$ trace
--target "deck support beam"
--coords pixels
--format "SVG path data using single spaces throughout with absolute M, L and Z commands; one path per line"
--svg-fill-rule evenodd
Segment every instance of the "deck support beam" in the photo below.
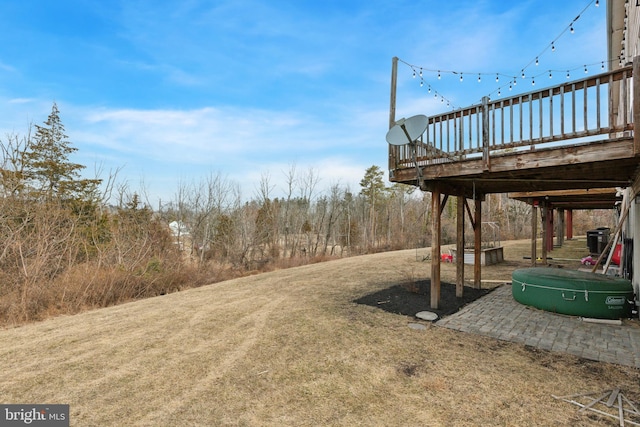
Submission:
M 632 74 L 633 73 L 633 106 L 632 105 L 634 124 L 633 122 L 634 130 L 634 152 L 636 155 L 640 154 L 640 55 L 633 58 Z
M 546 243 L 546 248 L 547 252 L 552 252 L 554 247 L 553 243 L 554 233 L 555 228 L 554 227 L 554 218 L 555 212 L 553 208 L 548 204 L 546 204 L 546 208 L 547 212 L 546 219 L 547 222 L 546 227 L 546 233 L 545 237 Z
M 558 218 L 557 231 L 557 246 L 561 248 L 564 244 L 565 232 L 565 210 L 563 209 L 558 209 L 558 213 L 557 220 Z
M 541 212 L 542 234 L 542 240 L 541 251 L 542 249 L 541 257 L 542 263 L 546 265 L 547 263 L 547 251 L 548 247 L 547 245 L 549 230 L 549 222 L 548 218 L 550 213 L 547 205 L 543 202 L 540 206 L 541 206 Z
M 457 196 L 456 221 L 457 219 L 456 233 L 456 297 L 460 298 L 463 297 L 464 287 L 464 241 L 465 243 L 464 234 L 465 198 L 461 196 Z
M 474 289 L 481 289 L 481 242 L 482 232 L 481 228 L 482 220 L 482 209 L 481 211 L 482 204 L 480 198 L 477 198 L 474 202 L 475 206 L 474 225 Z
M 439 189 L 435 189 L 432 193 L 431 207 L 432 225 L 431 223 L 432 238 L 431 249 L 432 247 L 431 258 L 431 278 L 430 301 L 430 307 L 433 309 L 439 309 L 441 281 L 440 277 L 441 261 L 441 194 Z
M 538 221 L 537 214 L 538 208 L 534 205 L 532 205 L 531 212 L 531 263 L 532 267 L 535 267 L 537 263 L 537 229 Z
M 573 239 L 573 211 L 574 210 L 571 209 L 567 210 L 566 227 L 566 236 L 567 240 L 569 240 Z

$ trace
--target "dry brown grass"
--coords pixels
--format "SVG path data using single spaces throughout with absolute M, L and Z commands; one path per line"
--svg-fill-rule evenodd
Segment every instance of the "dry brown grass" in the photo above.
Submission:
M 406 326 L 415 320 L 351 302 L 356 298 L 415 276 L 429 277 L 429 263 L 416 261 L 414 249 L 342 259 L 235 279 L 186 291 L 0 331 L 0 393 L 3 403 L 69 403 L 73 426 L 137 426 L 218 425 L 303 426 L 331 425 L 350 426 L 473 426 L 612 425 L 609 421 L 578 414 L 575 407 L 552 398 L 552 394 L 560 395 L 620 387 L 635 401 L 640 377 L 636 369 L 582 360 L 565 354 L 551 353 L 428 325 L 426 330 L 416 331 Z M 507 266 L 484 269 L 485 279 L 502 279 L 528 251 L 528 241 L 507 244 Z M 456 270 L 445 264 L 443 280 Z

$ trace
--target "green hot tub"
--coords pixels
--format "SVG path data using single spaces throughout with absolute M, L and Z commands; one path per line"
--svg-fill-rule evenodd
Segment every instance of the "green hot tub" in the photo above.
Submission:
M 551 312 L 577 316 L 606 319 L 617 319 L 630 317 L 634 298 L 632 283 L 629 280 L 595 273 L 546 267 L 536 267 L 513 271 L 512 278 L 512 291 L 514 299 L 520 303 Z

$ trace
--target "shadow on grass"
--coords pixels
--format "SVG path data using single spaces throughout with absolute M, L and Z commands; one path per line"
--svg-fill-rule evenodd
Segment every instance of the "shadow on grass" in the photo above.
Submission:
M 439 309 L 432 309 L 430 305 L 430 291 L 431 283 L 429 279 L 409 284 L 395 285 L 390 287 L 354 300 L 355 303 L 375 307 L 391 313 L 412 316 L 421 311 L 428 311 L 436 313 L 441 318 L 454 313 L 466 305 L 489 293 L 490 289 L 476 289 L 465 286 L 463 290 L 463 298 L 456 297 L 456 286 L 442 281 L 440 289 Z

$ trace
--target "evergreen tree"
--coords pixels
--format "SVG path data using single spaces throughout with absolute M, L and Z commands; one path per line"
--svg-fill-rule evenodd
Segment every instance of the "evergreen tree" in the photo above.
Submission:
M 384 173 L 379 166 L 374 165 L 365 170 L 365 175 L 360 182 L 361 190 L 360 195 L 364 196 L 368 203 L 369 207 L 369 241 L 365 244 L 374 245 L 376 238 L 376 208 L 379 202 L 387 189 L 384 184 L 383 177 Z
M 42 126 L 35 125 L 36 130 L 25 154 L 24 172 L 33 195 L 48 200 L 56 199 L 65 200 L 91 200 L 95 195 L 98 186 L 101 181 L 97 179 L 81 179 L 81 171 L 86 167 L 70 161 L 69 156 L 78 150 L 76 149 L 67 138 L 64 126 L 61 121 L 57 105 L 54 103 L 50 114 Z

